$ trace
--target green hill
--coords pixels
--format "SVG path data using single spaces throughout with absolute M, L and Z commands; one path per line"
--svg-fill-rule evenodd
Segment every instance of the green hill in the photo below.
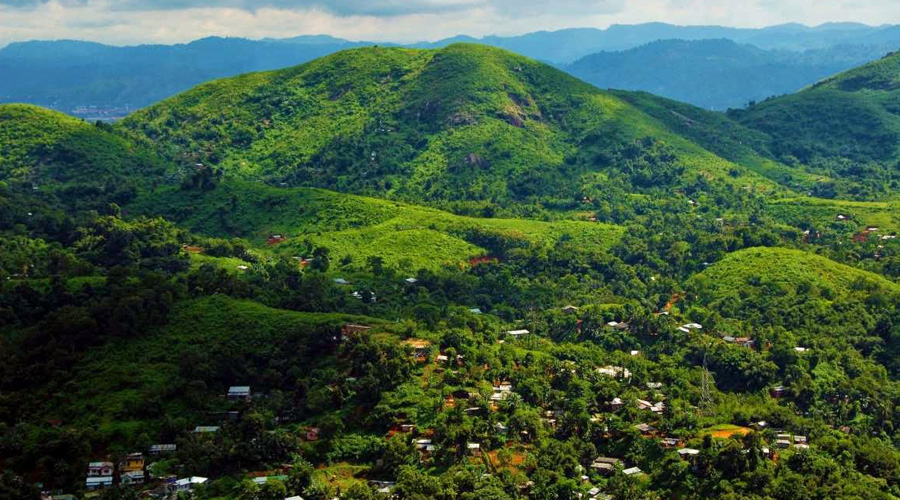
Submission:
M 147 179 L 162 172 L 164 163 L 152 153 L 142 147 L 137 147 L 128 140 L 112 132 L 104 125 L 93 125 L 57 112 L 29 105 L 0 105 L 0 181 L 27 181 L 37 185 L 52 181 L 62 183 L 84 183 L 99 184 L 128 177 L 130 180 Z
M 565 220 L 548 222 L 531 220 L 462 217 L 438 210 L 389 201 L 308 188 L 274 188 L 251 182 L 229 181 L 210 191 L 165 190 L 142 200 L 130 208 L 140 213 L 161 215 L 197 233 L 220 237 L 238 236 L 262 246 L 271 234 L 281 234 L 289 238 L 286 242 L 272 248 L 274 252 L 289 255 L 306 255 L 308 245 L 325 246 L 332 250 L 332 258 L 349 258 L 363 266 L 369 256 L 382 257 L 388 265 L 396 267 L 405 262 L 408 271 L 462 264 L 475 257 L 500 252 L 514 247 L 552 245 L 563 239 L 569 240 L 586 250 L 607 250 L 617 242 L 625 230 L 616 226 L 585 221 Z
M 900 292 L 900 286 L 878 275 L 838 263 L 824 257 L 803 251 L 780 248 L 752 248 L 728 254 L 724 259 L 691 279 L 693 285 L 703 284 L 703 295 L 709 302 L 725 296 L 738 296 L 750 287 L 770 286 L 772 295 L 797 294 L 807 293 L 811 287 L 823 290 L 830 290 L 830 296 L 836 299 L 845 297 L 861 289 L 888 292 Z
M 828 179 L 820 175 L 814 175 L 800 168 L 793 168 L 779 162 L 769 149 L 768 136 L 761 132 L 742 125 L 719 113 L 712 112 L 687 104 L 643 92 L 611 91 L 618 97 L 665 124 L 667 128 L 685 137 L 719 156 L 749 169 L 760 175 L 797 190 L 808 191 L 817 184 Z
M 191 414 L 195 408 L 189 399 L 191 389 L 186 368 L 180 360 L 192 359 L 207 384 L 217 385 L 220 391 L 238 382 L 253 383 L 271 379 L 273 370 L 289 371 L 291 365 L 305 359 L 309 346 L 321 341 L 314 337 L 334 330 L 346 323 L 380 324 L 378 320 L 343 314 L 300 313 L 269 308 L 254 302 L 235 300 L 220 295 L 179 303 L 167 325 L 144 337 L 121 340 L 91 354 L 72 371 L 71 391 L 42 408 L 51 417 L 93 425 L 104 438 L 116 432 L 142 432 L 162 409 L 171 414 Z M 241 360 L 233 366 L 222 364 L 221 359 Z
M 602 185 L 614 180 L 636 190 L 668 190 L 700 175 L 738 186 L 758 185 L 772 190 L 774 182 L 703 147 L 615 94 L 604 92 L 548 66 L 502 50 L 459 43 L 440 50 L 415 50 L 374 47 L 344 51 L 297 67 L 211 82 L 137 113 L 122 122 L 121 128 L 134 136 L 162 144 L 169 156 L 189 165 L 198 162 L 223 168 L 228 176 L 426 202 L 470 200 L 510 201 L 576 199 L 588 184 Z
M 900 54 L 894 53 L 880 60 L 835 76 L 794 94 L 768 100 L 741 111 L 732 111 L 730 115 L 746 126 L 759 130 L 769 135 L 772 150 L 785 161 L 797 161 L 808 164 L 831 163 L 822 166 L 836 172 L 838 177 L 850 177 L 875 183 L 893 182 L 892 187 L 896 188 L 897 176 L 895 167 L 900 139 Z

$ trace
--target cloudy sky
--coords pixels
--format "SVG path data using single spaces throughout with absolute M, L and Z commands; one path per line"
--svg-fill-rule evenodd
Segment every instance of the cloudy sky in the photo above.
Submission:
M 438 39 L 461 33 L 477 36 L 492 34 L 506 35 L 571 27 L 605 27 L 615 23 L 627 24 L 654 21 L 693 25 L 708 24 L 749 27 L 795 22 L 811 25 L 837 21 L 853 21 L 876 25 L 900 22 L 900 0 L 478 0 L 0 0 L 0 46 L 19 40 L 71 38 L 121 44 L 182 42 L 212 35 L 258 38 L 294 36 L 304 34 L 328 34 L 354 40 L 407 42 Z

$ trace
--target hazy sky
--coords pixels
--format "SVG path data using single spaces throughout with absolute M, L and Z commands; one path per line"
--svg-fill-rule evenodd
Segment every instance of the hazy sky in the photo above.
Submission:
M 900 22 L 900 0 L 462 0 L 0 0 L 0 45 L 19 40 L 72 38 L 118 44 L 183 42 L 211 35 L 238 36 L 253 38 L 294 36 L 304 34 L 327 34 L 357 40 L 406 42 L 438 39 L 461 33 L 476 36 L 491 34 L 505 35 L 570 27 L 604 27 L 616 23 L 628 24 L 652 21 L 694 25 L 703 24 L 754 27 L 793 22 L 815 25 L 826 22 L 853 21 L 876 25 Z

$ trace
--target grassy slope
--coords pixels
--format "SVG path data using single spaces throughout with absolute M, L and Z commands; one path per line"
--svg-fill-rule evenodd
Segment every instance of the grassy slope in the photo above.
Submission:
M 500 235 L 538 245 L 551 245 L 566 235 L 586 248 L 607 249 L 617 242 L 623 230 L 612 225 L 575 221 L 546 222 L 530 220 L 482 219 L 458 216 L 437 210 L 395 202 L 306 188 L 273 188 L 254 183 L 227 182 L 212 191 L 202 193 L 191 191 L 166 191 L 141 201 L 132 208 L 141 213 L 158 213 L 196 232 L 213 236 L 241 236 L 261 245 L 270 234 L 281 233 L 290 237 L 288 242 L 272 248 L 277 252 L 293 255 L 302 254 L 305 241 L 330 247 L 333 259 L 349 255 L 358 263 L 363 263 L 368 256 L 382 256 L 389 265 L 396 266 L 404 259 L 410 259 L 411 271 L 421 268 L 435 269 L 444 265 L 456 265 L 487 252 L 464 238 L 473 231 L 490 235 Z
M 284 180 L 297 185 L 322 187 L 365 194 L 388 194 L 412 200 L 508 199 L 528 197 L 517 186 L 523 174 L 540 177 L 549 194 L 569 198 L 579 190 L 579 176 L 594 166 L 567 163 L 587 136 L 602 137 L 610 143 L 627 143 L 650 135 L 672 146 L 690 176 L 699 172 L 738 185 L 755 184 L 772 188 L 774 183 L 701 147 L 619 97 L 597 89 L 548 66 L 495 48 L 462 44 L 435 51 L 375 48 L 345 51 L 293 68 L 211 82 L 132 115 L 120 126 L 129 133 L 166 144 L 172 157 L 198 159 L 217 164 L 236 176 Z
M 60 113 L 29 105 L 0 105 L 0 180 L 25 180 L 40 183 L 51 180 L 66 182 L 102 182 L 132 174 L 157 174 L 162 168 L 162 163 L 144 148 L 136 147 L 127 140 L 115 134 Z
M 804 160 L 818 156 L 831 157 L 843 156 L 861 160 L 885 161 L 896 158 L 900 141 L 900 76 L 900 54 L 892 54 L 880 60 L 830 78 L 800 92 L 761 103 L 748 110 L 734 113 L 734 117 L 747 126 L 763 131 L 772 137 L 773 148 L 781 154 L 789 154 Z
M 883 233 L 895 233 L 900 231 L 900 205 L 896 202 L 860 202 L 803 197 L 772 200 L 767 203 L 766 212 L 781 222 L 797 227 L 805 227 L 809 222 L 819 228 L 833 226 L 844 229 L 849 232 L 856 231 L 872 226 L 878 226 Z M 850 218 L 850 222 L 841 222 L 836 218 L 839 214 Z
M 112 432 L 133 432 L 157 418 L 161 411 L 175 415 L 184 414 L 185 404 L 184 388 L 171 383 L 179 378 L 180 354 L 188 348 L 208 352 L 213 363 L 217 354 L 241 352 L 249 359 L 265 359 L 268 351 L 278 345 L 285 332 L 298 331 L 317 325 L 340 325 L 350 321 L 377 324 L 378 320 L 339 314 L 299 313 L 268 308 L 256 303 L 217 296 L 181 303 L 171 316 L 169 324 L 154 333 L 138 339 L 118 341 L 90 353 L 73 371 L 71 390 L 47 407 L 50 418 L 60 418 L 66 423 L 74 421 L 87 426 L 96 425 L 99 432 L 108 435 Z
M 780 184 L 798 190 L 807 191 L 813 184 L 827 179 L 807 173 L 800 169 L 790 167 L 776 161 L 768 150 L 768 139 L 765 134 L 741 125 L 719 113 L 709 112 L 691 105 L 656 96 L 645 92 L 635 92 L 613 91 L 615 95 L 664 123 L 668 128 L 689 139 L 720 156 L 749 169 Z
M 800 283 L 809 283 L 820 289 L 829 289 L 835 292 L 835 299 L 851 294 L 851 284 L 860 279 L 872 284 L 873 288 L 888 292 L 900 292 L 900 286 L 876 274 L 846 266 L 817 255 L 801 251 L 781 248 L 752 248 L 728 254 L 723 260 L 690 279 L 696 284 L 699 280 L 705 282 L 705 301 L 712 301 L 724 296 L 739 296 L 741 291 L 752 281 L 771 282 L 795 293 Z

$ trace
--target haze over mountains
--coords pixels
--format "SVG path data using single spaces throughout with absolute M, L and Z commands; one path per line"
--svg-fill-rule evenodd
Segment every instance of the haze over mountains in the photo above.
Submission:
M 655 23 L 631 26 L 616 25 L 606 29 L 571 29 L 509 37 L 492 36 L 479 39 L 462 36 L 440 41 L 411 45 L 417 48 L 439 48 L 455 42 L 470 41 L 495 46 L 556 65 L 598 86 L 631 90 L 645 90 L 707 108 L 723 110 L 774 95 L 792 92 L 834 73 L 874 60 L 900 45 L 900 28 L 893 26 L 873 27 L 855 24 L 828 24 L 813 28 L 797 25 L 784 25 L 761 29 L 742 29 L 719 27 L 687 27 Z M 24 102 L 45 106 L 89 118 L 118 117 L 156 102 L 208 80 L 256 71 L 276 69 L 298 64 L 344 49 L 373 44 L 322 36 L 303 36 L 286 39 L 251 40 L 236 38 L 207 38 L 186 44 L 115 47 L 89 42 L 67 41 L 42 41 L 15 43 L 0 50 L 0 74 L 13 76 L 0 79 L 0 102 Z

